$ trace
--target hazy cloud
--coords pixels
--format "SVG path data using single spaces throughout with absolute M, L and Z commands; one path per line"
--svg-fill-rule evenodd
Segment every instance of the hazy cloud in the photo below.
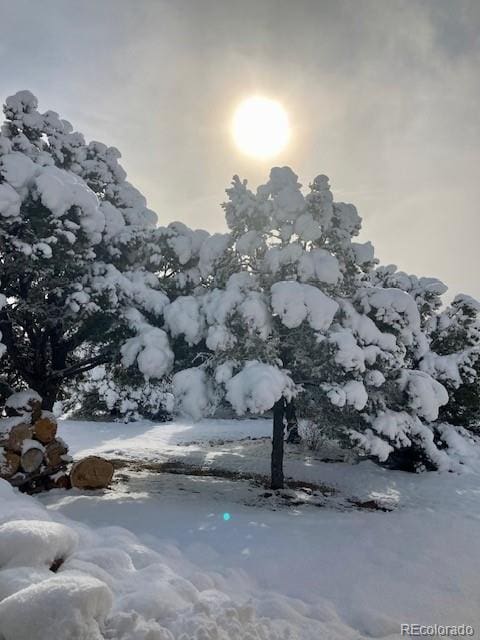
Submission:
M 290 164 L 305 183 L 319 173 L 329 174 L 336 198 L 354 202 L 364 219 L 364 238 L 372 239 L 383 262 L 395 262 L 406 271 L 439 276 L 456 291 L 463 290 L 480 296 L 478 241 L 480 233 L 480 118 L 479 114 L 480 4 L 475 0 L 348 0 L 265 0 L 85 1 L 63 0 L 0 1 L 0 97 L 26 87 L 38 95 L 41 108 L 57 110 L 88 136 L 119 147 L 131 180 L 142 189 L 163 223 L 177 218 L 197 227 L 223 229 L 223 216 L 219 204 L 233 172 L 248 178 L 254 185 L 266 179 L 270 164 L 242 157 L 232 145 L 228 128 L 233 108 L 240 99 L 256 92 L 279 99 L 289 111 L 294 130 L 293 143 L 273 164 Z

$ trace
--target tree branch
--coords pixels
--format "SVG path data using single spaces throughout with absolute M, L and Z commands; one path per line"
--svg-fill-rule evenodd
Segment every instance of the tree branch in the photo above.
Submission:
M 61 370 L 53 371 L 49 378 L 54 379 L 66 379 L 74 377 L 79 374 L 89 370 L 96 366 L 110 362 L 113 356 L 113 351 L 105 352 L 94 357 L 86 359 L 70 367 Z

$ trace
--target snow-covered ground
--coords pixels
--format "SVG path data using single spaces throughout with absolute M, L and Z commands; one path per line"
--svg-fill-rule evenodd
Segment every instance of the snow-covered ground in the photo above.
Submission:
M 263 420 L 216 420 L 197 423 L 177 422 L 157 425 L 147 422 L 128 424 L 62 421 L 59 434 L 69 443 L 74 458 L 94 453 L 131 462 L 118 470 L 114 487 L 106 492 L 54 491 L 35 499 L 19 496 L 3 483 L 0 495 L 0 522 L 34 519 L 64 524 L 66 530 L 43 531 L 38 525 L 24 525 L 23 541 L 14 522 L 0 532 L 0 565 L 16 567 L 0 571 L 0 598 L 14 594 L 0 603 L 0 629 L 6 640 L 43 640 L 48 637 L 69 640 L 95 640 L 101 637 L 122 640 L 294 640 L 400 638 L 400 623 L 471 624 L 480 632 L 480 473 L 472 468 L 464 474 L 408 474 L 383 470 L 372 463 L 325 463 L 293 446 L 287 452 L 286 472 L 291 478 L 332 487 L 335 493 L 287 491 L 283 497 L 274 495 L 252 482 L 205 475 L 175 475 L 157 472 L 156 464 L 172 460 L 199 468 L 259 473 L 268 472 L 270 422 Z M 353 508 L 350 499 L 373 500 L 394 510 L 387 512 Z M 45 569 L 58 555 L 68 558 L 55 575 Z M 20 591 L 31 581 L 40 584 Z M 18 570 L 23 565 L 36 568 Z

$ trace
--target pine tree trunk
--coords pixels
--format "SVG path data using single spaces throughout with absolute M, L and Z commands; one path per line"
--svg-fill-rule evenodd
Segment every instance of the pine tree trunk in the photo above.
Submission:
M 299 434 L 298 428 L 298 424 L 295 407 L 293 399 L 286 403 L 285 410 L 285 417 L 287 424 L 287 437 L 286 442 L 289 443 L 297 444 L 301 442 L 301 438 Z
M 52 411 L 54 403 L 55 403 L 59 393 L 61 384 L 61 380 L 47 380 L 49 379 L 43 381 L 39 380 L 30 385 L 42 398 L 42 408 L 47 411 Z
M 273 408 L 273 432 L 272 443 L 271 466 L 271 489 L 284 489 L 283 459 L 284 453 L 284 424 L 285 402 L 282 398 L 276 402 Z
M 43 398 L 42 407 L 43 408 L 48 411 L 52 411 L 53 409 L 54 404 L 55 404 L 58 391 L 56 391 L 55 394 L 50 394 Z

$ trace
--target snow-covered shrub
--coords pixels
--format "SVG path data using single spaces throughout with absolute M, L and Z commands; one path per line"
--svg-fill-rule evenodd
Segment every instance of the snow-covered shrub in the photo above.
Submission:
M 352 464 L 358 462 L 361 456 L 352 446 L 351 439 L 341 438 L 342 434 L 338 429 L 332 429 L 330 425 L 317 422 L 318 416 L 316 420 L 312 419 L 300 418 L 298 421 L 298 430 L 301 440 L 301 445 L 305 450 L 315 453 L 317 457 L 324 461 L 336 461 L 347 462 Z
M 315 421 L 303 418 L 298 420 L 298 431 L 303 443 L 306 448 L 312 451 L 318 451 L 325 441 L 325 437 L 321 430 L 320 426 Z

